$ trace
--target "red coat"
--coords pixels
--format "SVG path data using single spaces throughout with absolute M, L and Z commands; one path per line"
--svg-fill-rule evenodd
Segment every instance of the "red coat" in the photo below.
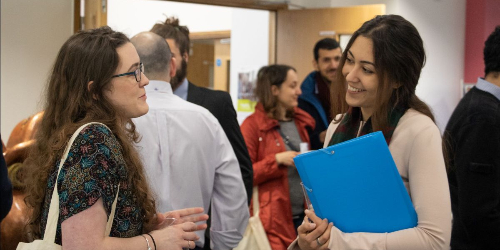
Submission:
M 259 215 L 264 227 L 273 250 L 285 250 L 297 236 L 293 224 L 290 198 L 287 166 L 277 164 L 274 156 L 278 153 L 286 151 L 286 147 L 278 130 L 279 124 L 278 120 L 269 118 L 266 114 L 261 103 L 258 103 L 253 114 L 246 118 L 241 126 L 241 130 L 247 146 L 253 165 L 253 186 L 258 185 L 260 211 Z M 310 142 L 306 127 L 314 128 L 315 122 L 313 118 L 307 113 L 299 108 L 295 108 L 295 113 L 294 120 L 301 138 L 303 142 Z

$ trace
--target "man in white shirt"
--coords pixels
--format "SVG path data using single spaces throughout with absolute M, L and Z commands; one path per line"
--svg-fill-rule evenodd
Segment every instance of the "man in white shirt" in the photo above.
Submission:
M 145 86 L 149 108 L 149 112 L 144 116 L 134 119 L 138 131 L 142 136 L 142 140 L 138 144 L 138 149 L 143 159 L 150 185 L 156 197 L 159 212 L 162 212 L 191 207 L 203 207 L 207 212 L 212 201 L 211 218 L 212 222 L 210 230 L 212 249 L 230 249 L 236 247 L 241 239 L 248 222 L 249 215 L 246 194 L 238 162 L 231 146 L 222 128 L 215 117 L 205 108 L 188 102 L 174 95 L 169 81 L 176 71 L 175 60 L 165 40 L 154 33 L 146 32 L 134 36 L 131 40 L 138 52 L 145 69 L 145 73 L 150 79 L 149 85 Z M 196 249 L 201 249 L 204 245 L 204 231 L 197 231 L 200 238 L 196 243 Z

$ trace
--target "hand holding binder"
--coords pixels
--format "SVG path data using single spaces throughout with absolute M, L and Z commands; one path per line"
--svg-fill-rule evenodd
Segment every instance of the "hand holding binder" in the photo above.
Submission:
M 370 134 L 334 145 L 326 148 L 298 155 L 294 160 L 305 189 L 314 208 L 315 213 L 321 218 L 326 218 L 342 231 L 347 233 L 356 232 L 369 232 L 376 233 L 391 232 L 417 226 L 417 215 L 383 136 L 382 132 L 375 132 Z

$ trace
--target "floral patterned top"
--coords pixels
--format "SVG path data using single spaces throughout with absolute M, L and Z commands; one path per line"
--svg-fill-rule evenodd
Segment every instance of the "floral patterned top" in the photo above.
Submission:
M 61 223 L 72 216 L 85 210 L 95 204 L 99 198 L 102 198 L 106 213 L 109 217 L 118 186 L 120 183 L 116 209 L 110 236 L 126 238 L 141 235 L 143 226 L 141 207 L 136 202 L 136 198 L 132 191 L 134 187 L 127 181 L 127 171 L 125 161 L 123 157 L 122 148 L 114 134 L 105 126 L 101 124 L 90 124 L 79 133 L 72 145 L 66 160 L 57 179 L 59 198 L 59 215 L 55 243 L 61 244 Z M 43 237 L 47 221 L 48 212 L 58 169 L 60 158 L 54 164 L 54 168 L 49 175 L 44 203 L 42 208 L 41 231 Z

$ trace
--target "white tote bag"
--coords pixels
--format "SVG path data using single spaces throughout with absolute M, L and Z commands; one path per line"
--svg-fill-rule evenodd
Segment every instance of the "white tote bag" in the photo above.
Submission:
M 24 243 L 22 242 L 17 245 L 17 250 L 60 250 L 63 248 L 55 242 L 56 231 L 59 213 L 59 197 L 57 189 L 57 184 L 56 182 L 52 196 L 48 214 L 47 223 L 43 239 L 34 241 L 30 243 Z M 91 124 L 97 124 L 106 125 L 95 122 L 91 122 L 93 123 L 88 123 L 78 128 L 72 136 L 65 149 L 64 154 L 60 162 L 57 176 L 59 175 L 61 168 L 67 157 L 72 144 L 82 129 Z M 118 195 L 119 189 L 119 185 L 118 187 L 117 194 L 112 205 L 111 213 L 107 222 L 105 236 L 109 236 L 111 229 L 114 217 Z
M 242 239 L 239 244 L 234 250 L 272 250 L 265 231 L 259 216 L 259 207 L 258 190 L 258 186 L 253 187 L 253 216 L 249 218 L 249 222 L 245 231 Z

